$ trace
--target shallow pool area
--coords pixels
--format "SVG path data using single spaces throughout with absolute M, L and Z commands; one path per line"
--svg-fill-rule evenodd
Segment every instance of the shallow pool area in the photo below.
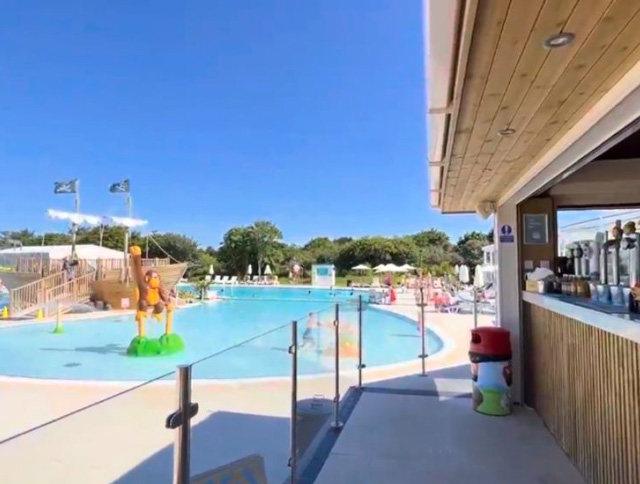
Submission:
M 194 366 L 194 379 L 225 379 L 283 377 L 290 374 L 291 359 L 288 350 L 291 340 L 291 321 L 298 320 L 300 344 L 311 312 L 322 327 L 311 330 L 313 345 L 299 350 L 299 371 L 301 375 L 312 375 L 330 372 L 333 368 L 333 330 L 331 326 L 335 313 L 335 303 L 339 304 L 341 327 L 355 334 L 357 329 L 357 291 L 296 288 L 224 287 L 219 295 L 230 299 L 193 306 L 175 312 L 174 332 L 180 334 L 186 343 L 186 351 L 176 355 L 147 358 L 134 358 L 126 355 L 127 346 L 136 333 L 136 326 L 132 315 L 65 322 L 63 334 L 52 334 L 54 323 L 36 323 L 0 329 L 0 375 L 41 379 L 107 381 L 142 381 L 152 379 L 175 369 L 176 365 L 191 363 L 210 357 Z M 368 368 L 416 359 L 419 352 L 420 338 L 415 323 L 404 317 L 365 306 L 363 313 L 363 358 Z M 161 336 L 165 324 L 148 319 L 147 332 L 149 336 Z M 443 342 L 433 333 L 428 334 L 429 355 L 440 350 Z M 357 360 L 351 356 L 342 358 L 342 370 L 356 369 Z

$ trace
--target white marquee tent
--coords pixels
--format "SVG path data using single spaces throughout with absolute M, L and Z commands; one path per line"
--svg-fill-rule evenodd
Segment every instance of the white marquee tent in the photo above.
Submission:
M 0 256 L 11 256 L 17 258 L 24 257 L 28 258 L 43 257 L 50 260 L 58 260 L 71 256 L 72 245 L 35 246 L 26 246 L 19 248 L 13 248 L 0 250 Z M 91 244 L 80 244 L 75 246 L 78 259 L 94 260 L 101 259 L 123 259 L 123 252 L 100 246 Z

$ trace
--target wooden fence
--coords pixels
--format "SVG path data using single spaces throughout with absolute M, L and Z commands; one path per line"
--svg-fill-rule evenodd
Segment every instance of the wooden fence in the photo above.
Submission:
M 62 285 L 66 280 L 66 273 L 58 272 L 11 290 L 10 293 L 9 312 L 11 316 L 20 316 L 26 311 L 35 306 L 42 305 L 45 301 L 47 290 Z
M 535 305 L 524 302 L 524 356 L 525 402 L 536 411 L 578 469 L 589 483 L 625 484 L 640 483 L 640 346 L 634 342 Z
M 11 266 L 16 272 L 38 274 L 42 276 L 46 276 L 57 273 L 62 271 L 63 261 L 58 259 L 53 260 L 45 259 L 24 257 L 26 258 L 20 258 L 15 261 L 15 266 Z M 122 269 L 124 266 L 124 258 L 116 259 L 80 259 L 74 267 L 77 277 L 95 270 L 100 271 L 105 271 L 115 269 Z M 170 258 L 151 258 L 142 260 L 142 266 L 164 266 L 170 264 Z

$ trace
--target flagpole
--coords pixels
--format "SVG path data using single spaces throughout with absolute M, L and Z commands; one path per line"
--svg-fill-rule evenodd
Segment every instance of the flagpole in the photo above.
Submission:
M 77 259 L 76 251 L 76 247 L 77 233 L 78 224 L 74 223 L 72 225 L 72 250 L 71 259 Z M 75 181 L 75 210 L 76 214 L 80 214 L 80 204 L 79 183 L 79 179 Z
M 130 227 L 125 227 L 124 250 L 124 278 L 125 282 L 129 282 L 128 252 L 130 235 Z M 127 215 L 130 219 L 132 215 L 132 201 L 131 196 L 129 191 L 126 195 L 126 200 Z

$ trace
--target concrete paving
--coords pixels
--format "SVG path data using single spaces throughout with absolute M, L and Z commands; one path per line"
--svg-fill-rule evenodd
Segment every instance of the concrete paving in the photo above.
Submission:
M 585 482 L 562 451 L 536 414 L 531 409 L 519 408 L 510 417 L 490 417 L 473 412 L 471 399 L 465 396 L 465 385 L 462 378 L 456 378 L 455 373 L 468 375 L 466 366 L 428 378 L 410 377 L 374 384 L 370 391 L 365 390 L 319 475 L 315 484 L 349 484 L 359 482 L 374 484 L 400 483 L 477 484 L 515 483 L 522 484 L 581 484 Z M 429 392 L 441 387 L 444 380 L 448 396 L 430 396 Z

